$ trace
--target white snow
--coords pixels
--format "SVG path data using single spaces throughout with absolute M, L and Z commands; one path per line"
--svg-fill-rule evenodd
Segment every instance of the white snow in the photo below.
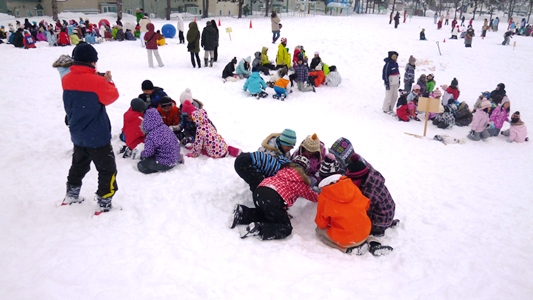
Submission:
M 427 299 L 529 299 L 532 295 L 533 208 L 531 187 L 532 143 L 508 144 L 502 136 L 491 138 L 486 142 L 446 145 L 430 140 L 436 133 L 465 138 L 470 128 L 439 129 L 428 123 L 427 139 L 418 139 L 403 132 L 423 134 L 423 122 L 403 123 L 381 112 L 384 89 L 381 73 L 387 51 L 398 50 L 401 73 L 410 55 L 417 57 L 416 75 L 434 73 L 438 86 L 458 78 L 462 99 L 472 106 L 480 92 L 494 89 L 499 82 L 505 83 L 513 112 L 519 110 L 527 126 L 533 124 L 531 97 L 533 38 L 515 36 L 509 46 L 501 46 L 506 26 L 503 17 L 499 32 L 488 32 L 485 40 L 480 38 L 481 17 L 474 22 L 476 33 L 471 50 L 464 47 L 463 40 L 451 41 L 448 26 L 438 31 L 432 17 L 408 19 L 395 30 L 388 22 L 388 14 L 298 18 L 282 15 L 282 37 L 287 37 L 291 55 L 295 46 L 303 44 L 309 56 L 316 50 L 327 64 L 336 65 L 344 80 L 339 88 L 318 87 L 316 94 L 295 92 L 283 103 L 270 97 L 258 101 L 242 92 L 243 81 L 222 83 L 221 70 L 235 55 L 239 60 L 268 45 L 270 58 L 274 60 L 278 44 L 271 44 L 270 19 L 253 19 L 253 29 L 249 29 L 250 19 L 221 18 L 219 60 L 213 68 L 192 69 L 186 45 L 178 45 L 177 37 L 159 49 L 165 68 L 148 69 L 146 50 L 137 42 L 108 42 L 97 45 L 99 71 L 110 70 L 121 97 L 107 108 L 112 124 L 113 146 L 116 152 L 122 147 L 118 137 L 129 102 L 141 92 L 141 81 L 149 79 L 176 100 L 187 86 L 196 98 L 203 101 L 212 121 L 229 144 L 253 152 L 267 135 L 290 127 L 297 132 L 298 143 L 314 132 L 329 147 L 338 137 L 348 137 L 357 151 L 387 178 L 387 185 L 397 205 L 396 216 L 402 221 L 399 228 L 388 230 L 381 243 L 393 246 L 395 251 L 384 257 L 346 255 L 321 243 L 314 234 L 316 205 L 301 198 L 290 210 L 294 231 L 288 239 L 262 242 L 254 238 L 240 239 L 238 229 L 229 230 L 226 224 L 235 203 L 252 206 L 250 190 L 234 171 L 234 159 L 186 158 L 186 163 L 165 174 L 143 175 L 134 169 L 135 161 L 117 157 L 119 189 L 113 201 L 124 209 L 92 218 L 97 180 L 95 168 L 85 177 L 82 194 L 87 200 L 80 205 L 58 206 L 64 195 L 72 145 L 65 122 L 59 73 L 50 65 L 61 54 L 71 54 L 73 47 L 50 47 L 42 41 L 31 51 L 0 44 L 2 83 L 0 188 L 2 203 L 0 214 L 0 299 Z M 114 22 L 112 15 L 89 15 L 91 22 L 105 17 Z M 419 29 L 425 28 L 428 41 L 418 41 Z M 0 24 L 5 26 L 16 19 L 1 15 Z M 79 14 L 62 14 L 59 19 L 79 18 Z M 156 29 L 169 22 L 155 19 Z M 133 16 L 125 16 L 123 22 L 135 22 Z M 232 27 L 231 41 L 224 28 Z M 201 29 L 205 20 L 198 20 Z

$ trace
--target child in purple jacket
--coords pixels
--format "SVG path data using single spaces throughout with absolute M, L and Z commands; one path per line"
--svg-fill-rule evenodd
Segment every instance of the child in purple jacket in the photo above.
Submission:
M 503 127 L 504 122 L 509 122 L 510 106 L 510 102 L 508 98 L 504 97 L 501 104 L 494 108 L 491 114 L 489 119 L 490 123 L 489 122 L 490 127 L 488 130 L 490 136 L 498 136 L 502 127 Z
M 183 157 L 180 153 L 180 144 L 176 137 L 170 128 L 164 124 L 161 116 L 155 108 L 149 108 L 145 113 L 141 128 L 146 133 L 145 141 L 145 145 L 144 149 L 141 153 L 141 160 L 138 164 L 139 171 L 146 174 L 170 170 L 178 164 L 183 163 Z

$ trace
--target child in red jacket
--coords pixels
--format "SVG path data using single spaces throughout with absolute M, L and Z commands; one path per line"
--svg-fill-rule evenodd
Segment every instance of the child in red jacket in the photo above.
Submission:
M 124 123 L 121 136 L 121 140 L 127 144 L 121 149 L 120 153 L 123 153 L 124 158 L 130 157 L 134 158 L 140 158 L 140 154 L 144 148 L 144 143 L 145 135 L 141 129 L 141 125 L 143 120 L 144 114 L 147 108 L 146 102 L 139 98 L 134 98 L 131 102 L 130 107 L 124 115 Z

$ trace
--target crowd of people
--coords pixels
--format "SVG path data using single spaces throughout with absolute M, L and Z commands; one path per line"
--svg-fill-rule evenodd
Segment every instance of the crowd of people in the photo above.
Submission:
M 255 236 L 261 240 L 284 239 L 293 232 L 288 210 L 300 196 L 318 204 L 315 220 L 317 235 L 322 242 L 345 253 L 360 255 L 369 252 L 376 256 L 387 254 L 394 249 L 381 244 L 376 238 L 384 235 L 387 229 L 397 227 L 400 220 L 394 219 L 395 203 L 386 186 L 384 176 L 357 153 L 348 139 L 340 137 L 327 149 L 316 133 L 309 134 L 296 149 L 296 133 L 290 129 L 268 135 L 256 151 L 245 152 L 227 144 L 208 115 L 203 103 L 194 97 L 188 88 L 175 100 L 148 78 L 141 83 L 141 94 L 132 100 L 126 112 L 120 137 L 124 144 L 120 151 L 121 157 L 135 159 L 138 171 L 147 174 L 172 170 L 185 162 L 185 157 L 194 158 L 203 155 L 213 158 L 235 157 L 234 170 L 248 185 L 252 192 L 254 207 L 237 204 L 233 211 L 230 228 L 241 225 L 241 238 Z M 72 33 L 78 37 L 72 56 L 62 55 L 54 64 L 62 79 L 66 117 L 74 147 L 73 159 L 67 180 L 66 196 L 62 202 L 66 205 L 83 201 L 80 196 L 81 182 L 91 161 L 97 166 L 100 179 L 97 194 L 98 208 L 95 215 L 112 210 L 112 198 L 117 190 L 115 157 L 110 142 L 110 129 L 105 107 L 119 98 L 110 73 L 96 73 L 95 66 L 99 56 L 87 36 L 93 34 L 98 38 L 97 26 L 83 19 L 78 24 L 72 20 L 65 24 L 30 24 L 26 32 L 31 35 L 32 27 L 47 28 L 66 33 L 72 25 Z M 468 138 L 474 141 L 484 140 L 491 136 L 505 135 L 508 142 L 528 142 L 526 127 L 518 110 L 511 114 L 510 102 L 502 82 L 491 92 L 483 92 L 470 111 L 467 102 L 459 100 L 460 92 L 458 80 L 454 77 L 449 85 L 437 85 L 434 74 L 415 76 L 416 58 L 410 55 L 403 79 L 403 89 L 400 89 L 401 78 L 397 61 L 399 54 L 391 50 L 385 60 L 382 78 L 387 89 L 382 112 L 395 116 L 401 121 L 419 120 L 417 107 L 419 96 L 441 99 L 441 111 L 428 116 L 438 128 L 449 129 L 455 126 L 472 126 Z M 339 86 L 341 78 L 335 66 L 325 64 L 317 50 L 310 61 L 303 46 L 298 44 L 291 55 L 285 38 L 280 36 L 281 23 L 278 14 L 272 12 L 273 45 L 280 39 L 275 60 L 270 60 L 266 45 L 259 51 L 238 61 L 235 56 L 226 66 L 222 74 L 224 81 L 246 80 L 242 89 L 258 99 L 268 96 L 267 87 L 274 90 L 274 98 L 285 100 L 295 83 L 299 92 L 315 92 L 320 85 Z M 200 47 L 204 48 L 204 67 L 212 67 L 217 60 L 218 32 L 216 22 L 212 20 L 207 22 L 201 33 L 196 22 L 191 22 L 186 37 L 193 67 L 202 67 L 199 57 Z M 149 51 L 149 66 L 153 68 L 152 53 L 160 66 L 164 66 L 157 52 L 158 34 L 146 15 L 141 11 L 137 20 L 141 45 Z M 101 83 L 88 100 L 95 109 L 85 110 L 71 104 L 75 96 L 87 92 L 84 86 L 93 82 Z M 182 20 L 178 23 L 180 43 L 185 43 Z M 103 25 L 105 37 L 110 25 Z M 509 129 L 503 129 L 505 122 L 509 123 Z M 189 151 L 182 155 L 182 146 Z M 115 28 L 121 26 L 119 19 Z M 261 76 L 270 76 L 266 81 Z
M 410 120 L 421 121 L 418 117 L 418 101 L 419 97 L 439 99 L 441 103 L 439 112 L 427 115 L 434 125 L 442 129 L 450 129 L 454 126 L 470 126 L 471 130 L 466 138 L 475 141 L 485 140 L 489 137 L 501 134 L 507 137 L 506 141 L 510 143 L 515 142 L 519 143 L 528 141 L 526 124 L 520 119 L 520 111 L 515 111 L 509 119 L 511 109 L 504 83 L 499 83 L 492 92 L 486 91 L 479 96 L 471 110 L 467 102 L 459 100 L 460 92 L 458 80 L 454 77 L 449 85 L 445 84 L 440 85 L 441 91 L 436 83 L 434 74 L 421 74 L 414 85 L 415 81 L 416 58 L 411 55 L 405 68 L 404 77 L 404 87 L 400 90 L 400 71 L 397 61 L 399 53 L 395 51 L 389 51 L 383 68 L 382 77 L 386 90 L 382 108 L 383 112 L 397 117 L 399 121 L 409 122 Z M 502 131 L 505 122 L 509 122 L 509 128 Z

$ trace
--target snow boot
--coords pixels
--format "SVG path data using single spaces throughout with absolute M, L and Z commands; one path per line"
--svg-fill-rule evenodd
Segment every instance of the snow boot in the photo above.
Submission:
M 106 198 L 96 195 L 96 198 L 98 205 L 97 209 L 95 211 L 95 215 L 99 215 L 103 213 L 108 212 L 113 209 L 112 204 L 112 197 Z
M 275 94 L 271 96 L 275 99 L 279 99 L 279 96 L 276 94 Z
M 280 98 L 281 101 L 284 101 L 286 97 L 285 94 L 282 94 Z
M 209 59 L 205 58 L 204 57 L 205 67 L 208 67 L 208 60 Z
M 368 243 L 366 242 L 365 242 L 361 244 L 361 245 L 353 247 L 347 248 L 346 253 L 351 255 L 356 254 L 354 255 L 360 256 L 364 254 L 368 251 L 369 247 Z
M 242 220 L 243 210 L 240 204 L 236 204 L 232 215 L 230 218 L 229 227 L 231 229 L 235 228 L 239 223 Z
M 210 59 L 209 64 L 210 67 L 213 67 L 213 59 Z
M 82 185 L 78 186 L 71 185 L 67 183 L 66 194 L 66 195 L 61 205 L 70 205 L 74 203 L 80 203 L 84 201 L 84 198 L 79 196 L 81 190 L 81 186 Z
M 374 256 L 381 256 L 386 255 L 393 251 L 393 248 L 390 246 L 385 246 L 378 242 L 374 241 L 373 240 L 370 244 L 369 252 Z
M 241 236 L 242 240 L 243 239 L 250 236 L 259 236 L 261 232 L 261 224 L 257 222 L 251 222 L 246 228 L 246 229 Z

